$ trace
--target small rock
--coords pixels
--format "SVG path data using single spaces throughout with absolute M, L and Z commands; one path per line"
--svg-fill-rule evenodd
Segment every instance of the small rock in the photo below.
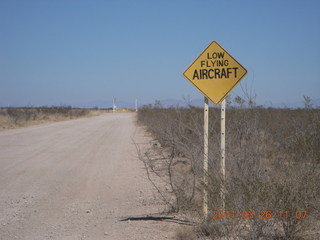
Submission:
M 86 213 L 90 213 L 92 211 L 88 210 L 87 209 Z
M 108 232 L 104 232 L 104 235 L 107 236 L 108 234 Z

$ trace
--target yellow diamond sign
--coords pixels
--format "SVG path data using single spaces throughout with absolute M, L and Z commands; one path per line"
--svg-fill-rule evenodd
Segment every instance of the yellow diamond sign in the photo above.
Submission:
M 245 75 L 248 71 L 239 63 L 224 49 L 214 40 L 200 55 L 187 69 L 183 74 L 192 84 L 196 87 L 209 99 L 215 104 L 219 104 L 234 87 Z

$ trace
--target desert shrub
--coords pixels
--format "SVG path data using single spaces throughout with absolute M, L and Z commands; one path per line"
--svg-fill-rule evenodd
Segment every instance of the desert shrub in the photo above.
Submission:
M 35 113 L 34 109 L 26 108 L 8 108 L 7 111 L 8 116 L 9 116 L 14 123 L 19 123 L 17 122 L 25 121 L 34 120 L 35 118 L 36 113 Z
M 208 202 L 209 210 L 223 210 L 220 194 L 222 183 L 225 187 L 225 197 L 226 211 L 234 211 L 241 219 L 225 219 L 213 220 L 202 225 L 205 232 L 213 238 L 218 235 L 231 238 L 237 236 L 245 239 L 274 238 L 281 238 L 292 239 L 307 235 L 308 226 L 305 221 L 291 216 L 300 211 L 306 211 L 308 218 L 318 221 L 316 213 L 320 206 L 320 110 L 311 108 L 299 109 L 267 109 L 248 104 L 240 98 L 235 98 L 233 107 L 227 108 L 226 123 L 226 180 L 221 179 L 220 168 L 220 109 L 210 108 L 209 151 L 209 173 L 203 173 L 203 110 L 198 108 L 162 108 L 160 103 L 157 107 L 147 106 L 138 111 L 138 121 L 147 126 L 152 135 L 161 143 L 162 155 L 166 160 L 162 166 L 162 170 L 167 172 L 168 181 L 172 186 L 171 191 L 175 197 L 176 211 L 196 211 L 200 215 L 202 211 L 201 205 L 202 185 L 202 175 L 207 174 L 209 179 L 208 190 L 209 197 Z M 171 168 L 172 164 L 182 159 L 188 163 L 188 171 L 180 172 L 179 168 Z M 254 218 L 242 219 L 241 213 L 254 212 Z M 286 210 L 290 217 L 283 215 Z M 153 162 L 152 158 L 146 161 Z M 159 175 L 160 168 L 156 169 Z

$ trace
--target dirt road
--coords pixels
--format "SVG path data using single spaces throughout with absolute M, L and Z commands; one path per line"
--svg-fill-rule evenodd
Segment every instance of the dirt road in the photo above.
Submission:
M 173 233 L 172 224 L 148 221 L 118 221 L 121 217 L 142 215 L 158 212 L 163 209 L 161 205 L 152 204 L 157 197 L 146 177 L 142 162 L 139 162 L 131 136 L 138 142 L 146 141 L 143 131 L 135 125 L 135 113 L 123 113 L 121 114 L 107 114 L 96 117 L 42 125 L 26 128 L 0 132 L 0 240 L 7 240 L 15 239 L 32 240 L 58 239 L 63 240 L 92 239 L 172 239 Z

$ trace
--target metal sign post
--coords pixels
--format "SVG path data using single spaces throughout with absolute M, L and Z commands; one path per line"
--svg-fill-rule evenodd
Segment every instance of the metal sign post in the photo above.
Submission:
M 203 194 L 203 208 L 204 216 L 207 217 L 208 213 L 208 195 L 207 191 L 208 183 L 208 138 L 209 138 L 208 134 L 209 114 L 208 98 L 206 97 L 204 97 L 204 154 L 203 179 L 204 183 Z
M 221 187 L 221 194 L 222 208 L 221 210 L 225 211 L 225 123 L 226 105 L 226 100 L 224 99 L 221 104 L 221 179 L 222 182 Z

